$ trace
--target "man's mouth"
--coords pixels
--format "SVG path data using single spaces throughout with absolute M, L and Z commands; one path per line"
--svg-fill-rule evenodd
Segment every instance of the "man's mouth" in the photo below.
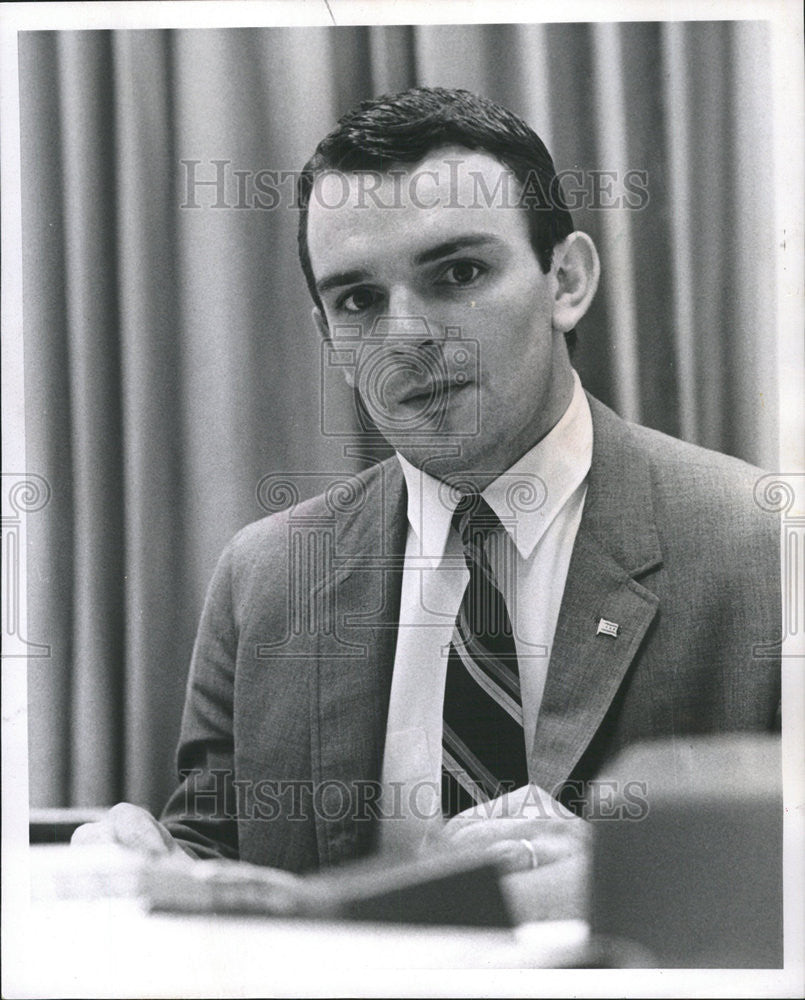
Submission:
M 444 381 L 446 382 L 431 383 L 409 387 L 397 395 L 396 401 L 397 405 L 415 404 L 420 405 L 431 403 L 436 406 L 445 403 L 460 390 L 470 384 L 466 382 Z

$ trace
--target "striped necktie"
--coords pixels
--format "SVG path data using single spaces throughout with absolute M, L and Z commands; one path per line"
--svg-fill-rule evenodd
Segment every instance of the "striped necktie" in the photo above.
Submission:
M 502 523 L 479 493 L 463 495 L 451 522 L 461 537 L 470 577 L 460 605 L 449 652 L 443 714 L 442 810 L 446 817 L 528 783 L 528 777 L 518 665 L 510 618 L 487 557 L 486 542 Z

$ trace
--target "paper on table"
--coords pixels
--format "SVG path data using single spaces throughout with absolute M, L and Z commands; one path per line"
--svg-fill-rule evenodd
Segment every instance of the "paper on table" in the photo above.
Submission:
M 174 858 L 167 858 L 143 871 L 141 889 L 149 909 L 179 912 L 230 912 L 278 915 L 294 915 L 304 913 L 312 904 L 312 894 L 305 878 L 278 869 L 237 861 L 199 861 L 190 865 L 176 864 Z
M 29 850 L 32 901 L 69 900 L 88 900 L 108 898 L 137 898 L 140 894 L 140 882 L 143 871 L 152 863 L 150 857 L 115 844 L 94 844 L 81 846 L 55 845 L 38 845 Z

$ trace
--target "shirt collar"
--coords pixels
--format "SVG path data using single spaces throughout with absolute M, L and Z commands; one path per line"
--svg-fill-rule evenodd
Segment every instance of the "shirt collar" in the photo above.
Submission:
M 592 417 L 578 374 L 573 370 L 574 391 L 569 405 L 558 422 L 547 435 L 483 491 L 483 495 L 511 535 L 521 557 L 528 558 L 544 533 L 573 493 L 582 484 L 590 469 L 593 441 Z M 457 498 L 446 484 L 417 468 L 397 453 L 406 482 L 408 519 L 417 541 L 416 554 L 435 567 L 443 557 Z

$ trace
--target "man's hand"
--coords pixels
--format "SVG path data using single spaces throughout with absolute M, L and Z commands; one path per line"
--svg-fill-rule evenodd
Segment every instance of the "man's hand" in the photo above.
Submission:
M 516 918 L 520 920 L 586 918 L 592 831 L 590 824 L 576 816 L 537 786 L 526 786 L 489 803 L 455 816 L 445 824 L 435 846 L 472 855 L 480 861 L 493 861 L 506 872 L 502 883 Z
M 145 809 L 129 803 L 119 803 L 109 810 L 105 817 L 99 821 L 82 825 L 75 830 L 70 843 L 75 846 L 102 844 L 113 844 L 156 857 L 172 855 L 189 857 L 165 827 L 161 824 Z

